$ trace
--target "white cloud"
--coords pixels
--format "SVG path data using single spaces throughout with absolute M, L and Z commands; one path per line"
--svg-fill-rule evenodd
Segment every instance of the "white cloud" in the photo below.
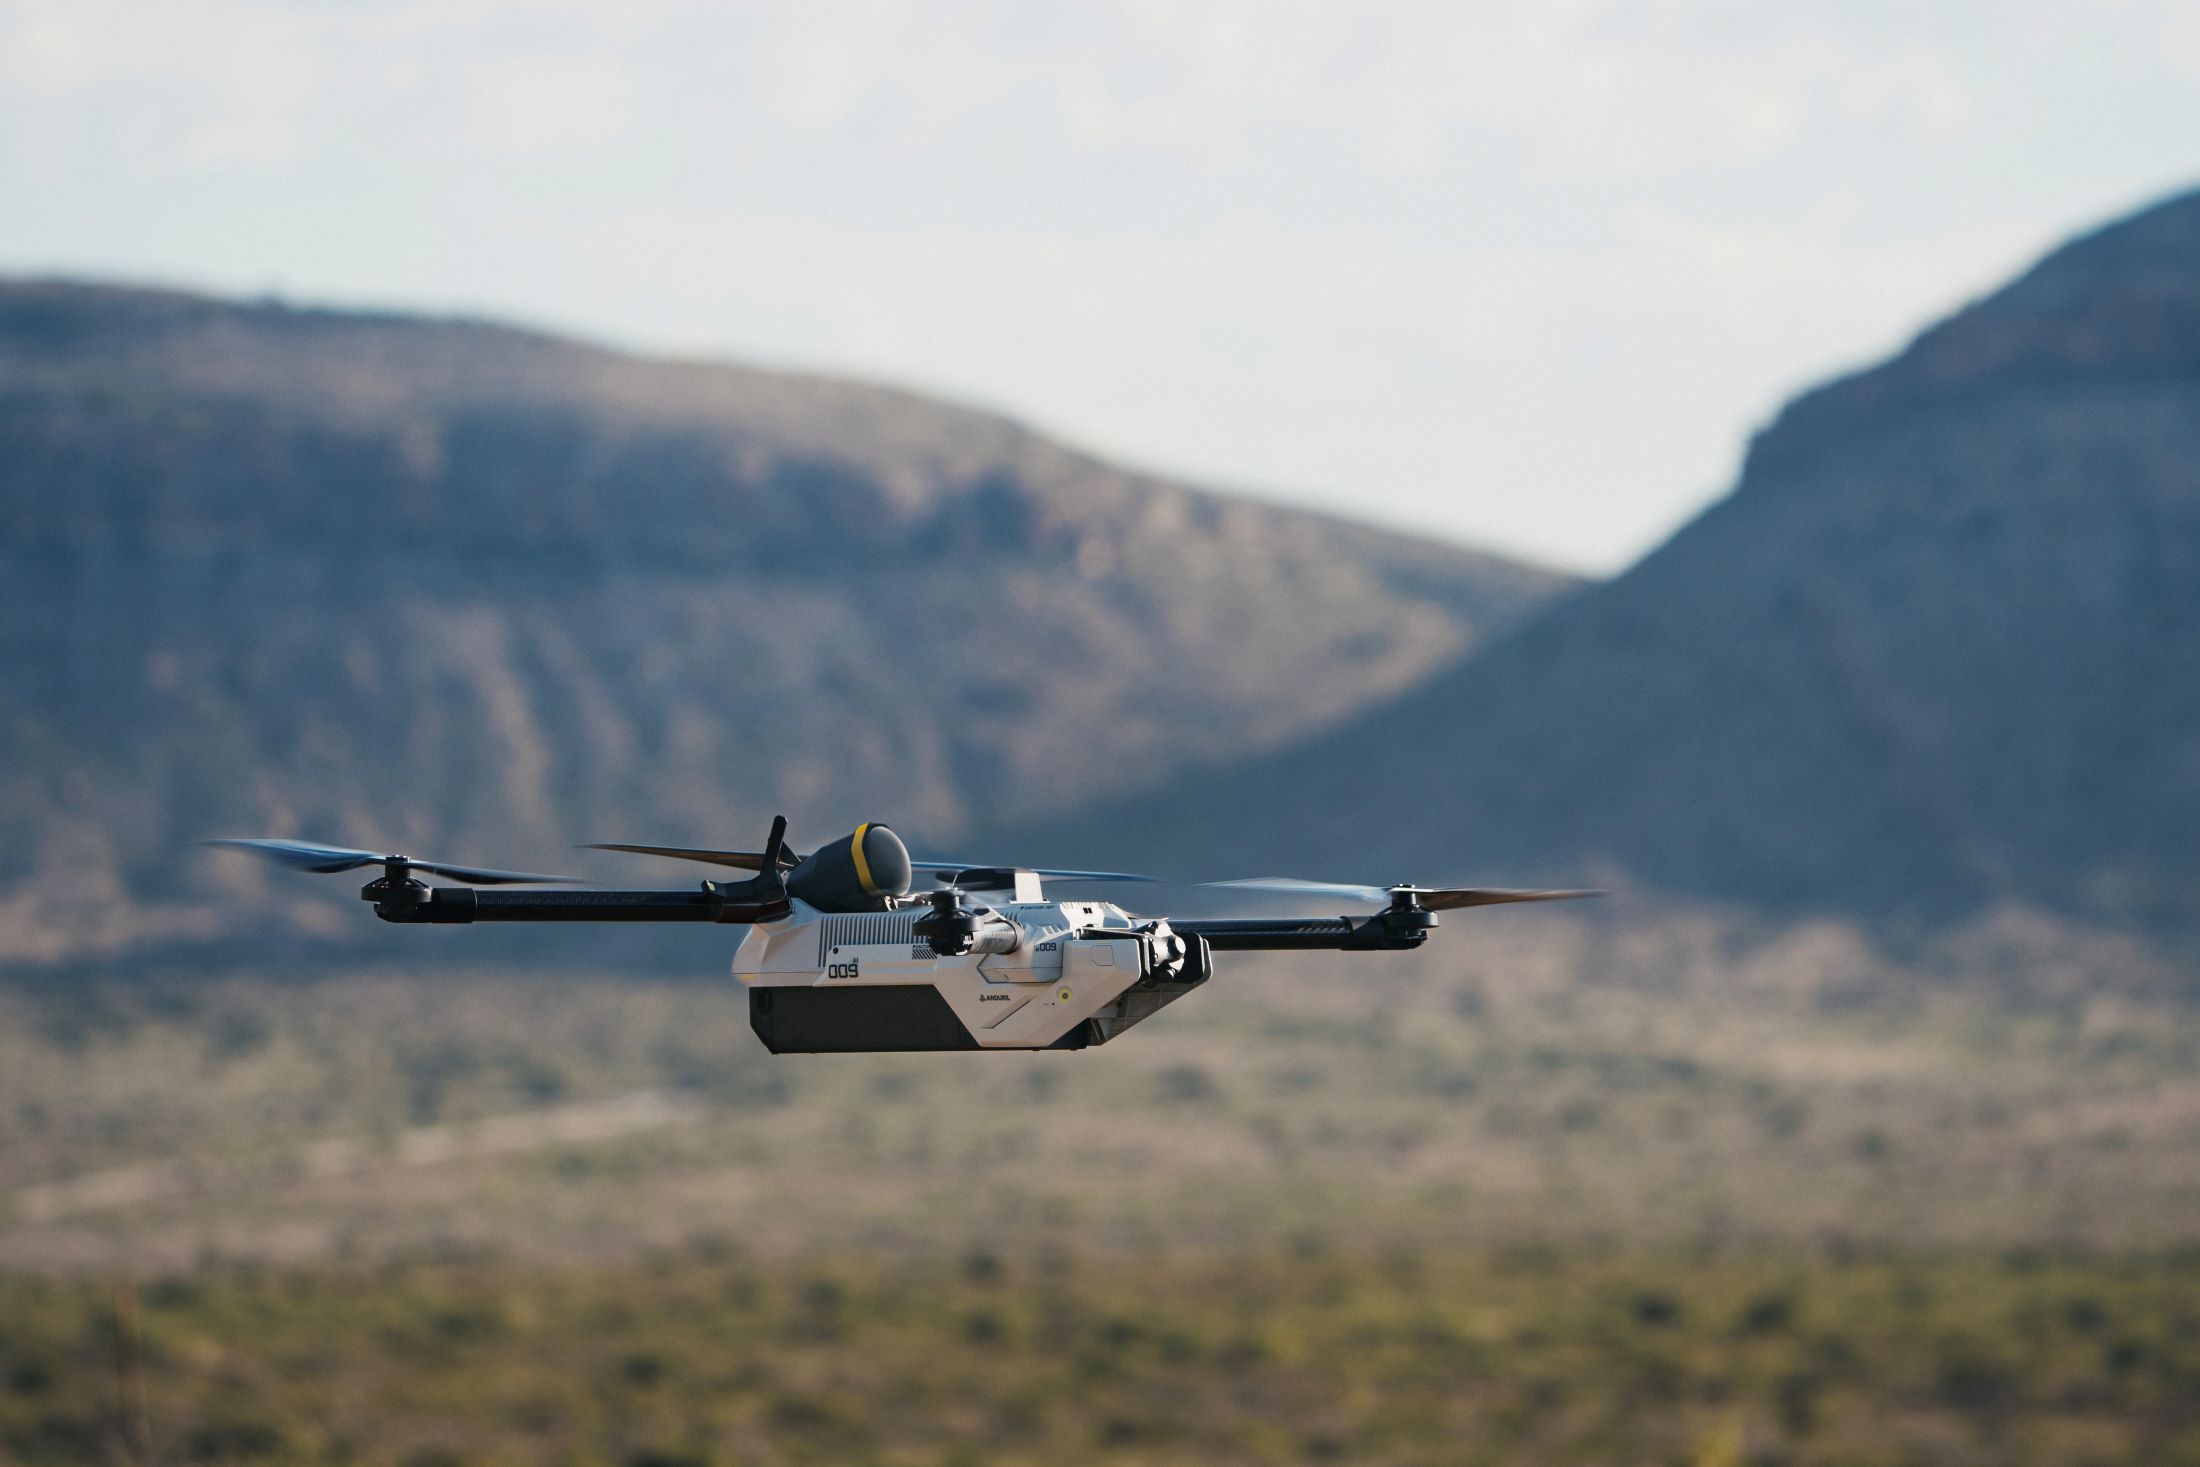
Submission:
M 596 54 L 514 56 L 487 61 L 472 69 L 467 79 L 475 134 L 491 151 L 502 154 L 545 153 L 604 146 L 631 131 L 633 83 L 627 65 L 616 57 Z
M 102 147 L 159 157 L 192 169 L 257 168 L 299 156 L 314 94 L 324 80 L 324 50 L 314 25 L 296 12 L 250 3 L 219 3 L 190 7 L 130 4 L 125 0 L 83 0 L 67 5 L 18 2 L 0 10 L 0 113 L 55 138 L 75 135 L 75 148 Z
M 2179 3 L 2171 6 L 2161 20 L 2161 37 L 2164 57 L 2180 74 L 2189 79 L 2200 81 L 2200 7 L 2185 3 Z

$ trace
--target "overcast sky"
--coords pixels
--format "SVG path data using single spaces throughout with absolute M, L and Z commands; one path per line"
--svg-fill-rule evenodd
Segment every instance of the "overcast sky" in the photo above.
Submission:
M 1621 566 L 1729 486 L 1744 437 L 1796 386 L 1884 351 L 2072 230 L 2200 179 L 2200 0 L 1764 0 L 1084 3 L 703 3 L 699 0 L 0 0 L 0 270 L 112 275 L 310 299 L 492 312 L 634 345 L 847 371 L 975 399 L 1132 462 L 1600 571 Z

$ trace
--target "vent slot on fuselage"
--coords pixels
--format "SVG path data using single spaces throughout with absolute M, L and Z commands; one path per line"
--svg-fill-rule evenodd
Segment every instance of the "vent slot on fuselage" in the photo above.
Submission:
M 909 947 L 915 943 L 914 914 L 868 914 L 832 915 L 820 920 L 821 964 L 829 951 L 858 946 L 888 946 Z

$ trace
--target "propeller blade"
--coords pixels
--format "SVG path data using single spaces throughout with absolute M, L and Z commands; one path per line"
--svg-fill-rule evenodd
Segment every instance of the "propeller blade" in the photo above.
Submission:
M 1419 905 L 1431 911 L 1437 911 L 1502 904 L 1583 899 L 1605 896 L 1606 892 L 1596 889 L 1516 889 L 1446 888 L 1442 889 L 1414 889 Z
M 1391 899 L 1391 889 L 1379 886 L 1320 882 L 1284 877 L 1264 877 L 1199 883 L 1202 889 L 1268 892 L 1291 896 L 1329 897 L 1387 905 Z
M 259 838 L 215 838 L 200 844 L 243 850 L 289 868 L 321 874 L 332 874 L 398 861 L 415 870 L 441 875 L 470 884 L 557 884 L 577 881 L 567 876 L 472 867 L 417 859 L 393 853 L 383 853 L 283 839 Z
M 582 848 L 650 855 L 760 872 L 763 865 L 764 853 L 617 843 L 590 843 Z M 802 859 L 790 852 L 781 855 L 781 869 L 792 869 Z
M 407 864 L 413 869 L 442 875 L 465 883 L 477 885 L 519 884 L 579 884 L 580 878 L 562 875 L 520 872 L 488 868 L 480 868 L 408 859 Z
M 1578 899 L 1605 895 L 1601 890 L 1581 889 L 1551 890 L 1482 888 L 1428 888 L 1406 885 L 1388 887 L 1307 881 L 1294 878 L 1272 877 L 1201 883 L 1203 889 L 1269 892 L 1289 896 L 1344 899 L 1386 906 L 1400 893 L 1410 893 L 1418 905 L 1431 912 L 1501 904 Z
M 240 849 L 293 869 L 322 874 L 334 874 L 382 862 L 387 858 L 380 853 L 292 840 L 265 838 L 214 838 L 199 843 L 206 846 Z
M 955 876 L 967 873 L 1012 873 L 1021 870 L 1044 879 L 1063 880 L 1140 882 L 1157 882 L 1164 879 L 1142 874 L 1104 871 L 1006 866 L 992 863 L 934 860 L 912 860 L 911 865 L 913 871 Z

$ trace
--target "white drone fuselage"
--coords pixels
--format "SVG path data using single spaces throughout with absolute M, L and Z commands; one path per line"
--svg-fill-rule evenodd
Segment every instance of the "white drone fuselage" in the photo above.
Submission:
M 1165 922 L 1139 920 L 1110 903 L 1047 900 L 1032 881 L 1019 899 L 980 909 L 982 926 L 971 951 L 943 955 L 913 929 L 927 910 L 922 904 L 877 912 L 825 913 L 797 900 L 786 918 L 751 926 L 733 959 L 733 974 L 751 994 L 752 1024 L 776 1053 L 946 1048 L 1020 1050 L 1082 1047 L 1107 1040 L 1205 980 L 1204 951 L 1192 964 Z

